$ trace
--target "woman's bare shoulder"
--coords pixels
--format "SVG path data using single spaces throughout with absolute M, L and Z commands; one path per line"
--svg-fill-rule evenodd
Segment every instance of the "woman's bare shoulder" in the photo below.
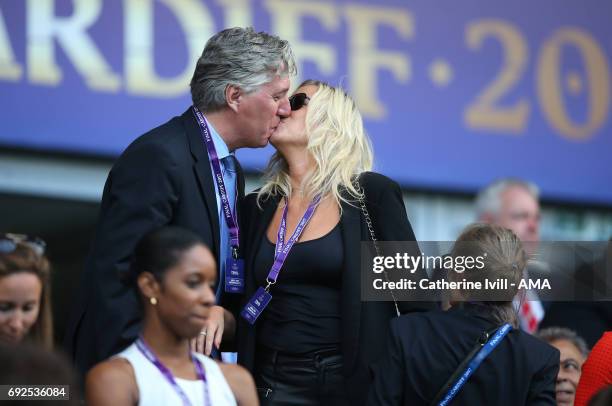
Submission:
M 132 405 L 138 403 L 138 390 L 132 365 L 125 358 L 116 357 L 98 364 L 87 373 L 86 380 L 86 394 L 87 404 L 98 405 L 108 404 L 119 405 Z
M 229 383 L 233 382 L 239 384 L 249 384 L 253 382 L 251 375 L 245 368 L 239 365 L 235 364 L 230 364 L 217 362 L 224 376 Z
M 237 401 L 240 406 L 249 406 L 258 404 L 254 380 L 249 372 L 244 367 L 234 364 L 216 363 L 218 364 L 234 395 Z

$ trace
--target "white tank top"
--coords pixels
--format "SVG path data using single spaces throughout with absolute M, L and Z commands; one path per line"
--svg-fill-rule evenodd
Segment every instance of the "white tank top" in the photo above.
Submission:
M 154 364 L 149 361 L 140 351 L 134 343 L 123 351 L 115 356 L 126 359 L 132 366 L 134 371 L 139 393 L 139 405 L 145 406 L 170 405 L 183 406 L 182 399 L 172 386 L 164 377 Z M 199 353 L 193 353 L 203 365 L 208 383 L 208 390 L 211 402 L 215 406 L 237 406 L 236 400 L 220 368 L 215 361 Z M 193 406 L 205 404 L 203 382 L 199 380 L 188 380 L 175 377 L 176 382 L 184 392 Z

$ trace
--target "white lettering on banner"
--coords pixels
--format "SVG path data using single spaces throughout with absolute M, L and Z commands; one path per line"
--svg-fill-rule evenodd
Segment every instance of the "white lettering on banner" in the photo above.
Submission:
M 589 33 L 581 29 L 566 27 L 557 31 L 543 46 L 538 63 L 538 94 L 543 112 L 551 125 L 560 135 L 575 141 L 583 141 L 593 136 L 607 121 L 610 103 L 610 68 L 606 56 L 594 37 Z M 587 83 L 588 97 L 588 111 L 585 123 L 577 123 L 572 120 L 565 101 L 567 94 L 562 85 L 562 49 L 568 45 L 573 45 L 581 55 L 584 65 L 584 75 Z M 579 88 L 574 87 L 575 92 L 580 92 Z
M 225 12 L 225 27 L 248 27 L 254 25 L 250 4 L 250 0 L 217 0 L 217 3 L 223 7 Z
M 22 75 L 22 68 L 15 60 L 14 53 L 12 49 L 1 8 L 0 10 L 0 78 L 12 81 L 18 81 Z
M 188 92 L 188 84 L 195 64 L 207 39 L 221 27 L 253 25 L 254 2 L 250 0 L 123 0 L 124 13 L 123 20 L 124 42 L 123 46 L 124 86 L 128 94 L 167 98 L 182 96 Z M 339 45 L 329 42 L 304 41 L 303 17 L 316 18 L 327 33 L 336 33 L 340 30 L 343 16 L 347 23 L 347 56 L 351 90 L 365 117 L 379 119 L 386 115 L 386 108 L 377 94 L 378 81 L 377 76 L 380 70 L 389 70 L 400 83 L 406 83 L 410 77 L 410 59 L 400 53 L 377 50 L 377 29 L 382 25 L 391 26 L 403 39 L 413 37 L 414 25 L 411 14 L 406 9 L 374 6 L 343 6 L 321 1 L 266 0 L 262 5 L 270 15 L 271 32 L 287 40 L 292 44 L 300 73 L 304 62 L 314 63 L 322 77 L 337 74 Z M 101 0 L 72 0 L 73 12 L 68 16 L 55 16 L 55 10 L 59 0 L 26 0 L 26 65 L 29 83 L 47 86 L 59 86 L 63 79 L 63 71 L 57 62 L 56 47 L 60 47 L 90 89 L 102 92 L 118 92 L 122 86 L 122 78 L 119 72 L 115 73 L 99 47 L 109 44 L 95 41 L 88 30 L 99 20 L 105 3 Z M 172 77 L 161 77 L 155 70 L 155 44 L 164 43 L 164 31 L 155 27 L 155 8 L 160 6 L 171 12 L 184 36 L 187 47 L 187 55 L 184 69 Z M 16 81 L 23 73 L 11 46 L 9 32 L 0 13 L 0 79 Z M 213 2 L 222 7 L 224 23 L 216 26 L 208 5 Z M 292 83 L 299 84 L 299 76 Z M 110 44 L 118 48 L 121 44 Z
M 332 4 L 321 2 L 300 2 L 281 0 L 267 0 L 265 4 L 272 17 L 272 31 L 284 39 L 288 40 L 292 47 L 299 68 L 302 61 L 311 61 L 315 63 L 324 75 L 331 75 L 335 72 L 337 64 L 336 50 L 333 45 L 302 40 L 302 17 L 308 16 L 317 18 L 328 31 L 337 31 L 340 23 L 337 9 Z M 295 84 L 301 83 L 300 76 L 301 69 L 298 68 L 298 75 L 295 80 Z
M 384 69 L 391 71 L 398 82 L 407 83 L 411 75 L 411 67 L 409 57 L 398 52 L 384 51 L 377 50 L 377 37 L 376 32 L 379 25 L 385 24 L 392 27 L 405 39 L 411 39 L 414 35 L 414 22 L 412 14 L 405 9 L 357 6 L 350 6 L 344 8 L 349 28 L 348 38 L 349 44 L 349 73 L 350 87 L 357 103 L 363 114 L 371 118 L 384 118 L 387 114 L 386 108 L 379 99 L 377 92 L 378 87 L 377 70 Z
M 0 10 L 0 83 L 28 80 L 25 85 L 60 87 L 65 75 L 75 71 L 88 88 L 95 92 L 116 93 L 124 89 L 128 94 L 155 98 L 174 98 L 187 96 L 194 66 L 208 38 L 223 27 L 256 25 L 258 30 L 269 31 L 292 43 L 298 67 L 298 74 L 303 75 L 304 64 L 310 69 L 308 75 L 336 83 L 339 77 L 347 77 L 347 86 L 366 120 L 384 120 L 389 114 L 389 107 L 380 91 L 380 77 L 386 77 L 403 87 L 411 82 L 413 74 L 412 61 L 418 56 L 409 54 L 407 48 L 416 36 L 416 15 L 404 5 L 394 7 L 350 0 L 342 2 L 291 0 L 115 0 L 116 7 L 102 8 L 114 2 L 100 0 L 7 0 Z M 550 36 L 541 43 L 515 21 L 500 18 L 466 21 L 465 32 L 456 31 L 456 35 L 464 35 L 467 49 L 485 52 L 489 42 L 494 39 L 501 48 L 501 63 L 494 78 L 484 78 L 483 87 L 466 97 L 460 124 L 471 133 L 528 135 L 534 121 L 533 106 L 537 105 L 553 133 L 568 140 L 584 142 L 602 133 L 608 124 L 611 104 L 609 48 L 583 27 L 564 26 L 548 31 Z M 176 57 L 167 39 L 171 30 L 186 47 L 185 60 L 172 61 L 177 71 L 162 76 L 156 71 L 155 56 Z M 156 26 L 156 15 L 160 11 L 173 16 L 170 26 Z M 461 63 L 479 63 L 490 56 L 474 52 Z M 580 60 L 578 64 L 565 56 L 572 47 Z M 580 96 L 586 111 L 578 114 L 574 105 Z M 443 54 L 446 70 L 452 73 L 452 60 Z M 69 15 L 56 15 L 56 9 L 70 9 Z M 124 29 L 108 33 L 121 20 Z M 538 104 L 529 97 L 532 84 Z M 379 32 L 384 33 L 395 40 L 383 41 Z M 65 58 L 74 68 L 59 65 Z M 422 64 L 428 55 L 418 54 Z M 292 81 L 296 86 L 301 80 L 299 76 Z M 306 32 L 314 25 L 317 32 Z
M 503 105 L 500 101 L 505 99 L 507 94 L 520 79 L 527 65 L 528 48 L 527 43 L 520 31 L 513 25 L 498 19 L 486 19 L 472 22 L 466 27 L 466 43 L 471 50 L 478 50 L 482 48 L 486 40 L 493 38 L 499 42 L 503 51 L 504 59 L 503 67 L 491 84 L 486 87 L 467 108 L 464 114 L 464 119 L 468 127 L 476 128 L 501 129 L 508 133 L 521 134 L 526 128 L 531 109 L 530 103 L 523 97 L 510 106 Z
M 163 4 L 173 13 L 185 35 L 188 53 L 185 67 L 183 72 L 171 78 L 163 78 L 158 76 L 155 71 L 154 60 L 154 43 L 153 0 L 125 0 L 125 18 L 124 22 L 125 38 L 125 50 L 126 84 L 128 92 L 140 95 L 149 95 L 165 97 L 175 97 L 184 93 L 193 73 L 195 64 L 208 38 L 216 31 L 213 19 L 202 2 L 195 0 L 158 0 Z
M 101 91 L 113 92 L 118 90 L 120 86 L 120 77 L 114 73 L 89 35 L 86 30 L 93 25 L 100 15 L 102 7 L 102 0 L 73 0 L 74 12 L 70 17 L 57 17 L 54 13 L 55 0 L 28 0 L 26 4 L 27 10 L 27 59 L 28 77 L 31 82 L 44 85 L 57 86 L 62 80 L 62 71 L 56 61 L 55 54 L 55 40 L 61 47 L 75 67 L 85 80 L 90 88 Z

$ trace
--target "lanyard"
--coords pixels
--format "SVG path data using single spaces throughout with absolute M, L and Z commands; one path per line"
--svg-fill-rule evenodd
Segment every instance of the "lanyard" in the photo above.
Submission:
M 176 382 L 171 372 L 155 355 L 145 342 L 142 336 L 137 339 L 136 344 L 137 347 L 144 356 L 157 368 L 179 396 L 185 406 L 191 406 L 191 403 L 187 396 L 180 386 Z M 192 353 L 191 358 L 195 366 L 198 379 L 203 381 L 204 389 L 204 399 L 205 405 L 212 405 L 205 373 L 204 368 L 200 361 L 195 358 Z
M 460 390 L 469 378 L 485 359 L 509 332 L 513 327 L 507 323 L 500 327 L 495 334 L 474 357 L 469 363 L 466 369 L 453 385 L 438 406 L 446 406 L 455 396 Z
M 214 174 L 214 178 L 217 184 L 222 210 L 229 232 L 230 242 L 232 249 L 232 254 L 234 258 L 238 258 L 239 238 L 239 227 L 237 223 L 235 214 L 232 211 L 227 192 L 215 146 L 211 136 L 209 128 L 203 115 L 196 106 L 192 106 L 193 111 L 200 127 L 202 137 L 207 150 Z
M 275 251 L 274 262 L 266 279 L 267 283 L 266 290 L 267 291 L 271 285 L 275 284 L 281 269 L 288 255 L 294 244 L 299 238 L 312 217 L 321 198 L 320 196 L 316 196 L 309 205 L 306 211 L 298 223 L 295 230 L 288 241 L 285 244 L 285 238 L 287 226 L 286 226 L 288 210 L 288 199 L 285 199 L 285 205 L 279 226 Z
M 272 296 L 269 292 L 270 286 L 276 283 L 278 277 L 281 269 L 293 245 L 299 238 L 305 228 L 311 219 L 320 200 L 320 196 L 316 196 L 309 205 L 306 211 L 298 223 L 294 232 L 288 241 L 285 243 L 286 228 L 288 208 L 288 199 L 285 199 L 285 203 L 277 235 L 277 240 L 275 249 L 274 262 L 266 278 L 267 284 L 266 288 L 260 287 L 257 290 L 241 311 L 241 315 L 249 324 L 254 325 L 257 320 L 271 300 Z

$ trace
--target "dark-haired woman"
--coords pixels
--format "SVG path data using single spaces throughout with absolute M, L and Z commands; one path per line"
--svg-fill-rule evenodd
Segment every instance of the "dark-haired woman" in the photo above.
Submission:
M 459 272 L 449 271 L 449 280 L 475 282 L 506 280 L 509 288 L 495 290 L 495 297 L 485 295 L 493 291 L 459 289 L 451 292 L 451 310 L 401 316 L 391 322 L 391 332 L 381 362 L 375 369 L 375 383 L 369 395 L 368 405 L 409 405 L 413 406 L 428 405 L 555 405 L 555 382 L 559 368 L 560 351 L 517 328 L 518 323 L 512 301 L 517 292 L 520 279 L 527 262 L 527 257 L 519 239 L 509 230 L 497 226 L 477 224 L 467 228 L 459 237 L 450 254 L 452 259 L 485 256 L 482 270 L 476 268 Z M 483 301 L 484 297 L 496 301 Z
M 129 347 L 112 358 L 98 365 L 88 373 L 86 381 L 86 399 L 88 405 L 147 405 L 258 405 L 254 384 L 248 372 L 239 366 L 220 364 L 190 349 L 190 341 L 201 333 L 215 299 L 213 288 L 217 277 L 215 261 L 210 251 L 195 234 L 179 228 L 167 227 L 148 233 L 137 245 L 133 258 L 131 269 L 144 306 L 144 322 L 141 336 Z

